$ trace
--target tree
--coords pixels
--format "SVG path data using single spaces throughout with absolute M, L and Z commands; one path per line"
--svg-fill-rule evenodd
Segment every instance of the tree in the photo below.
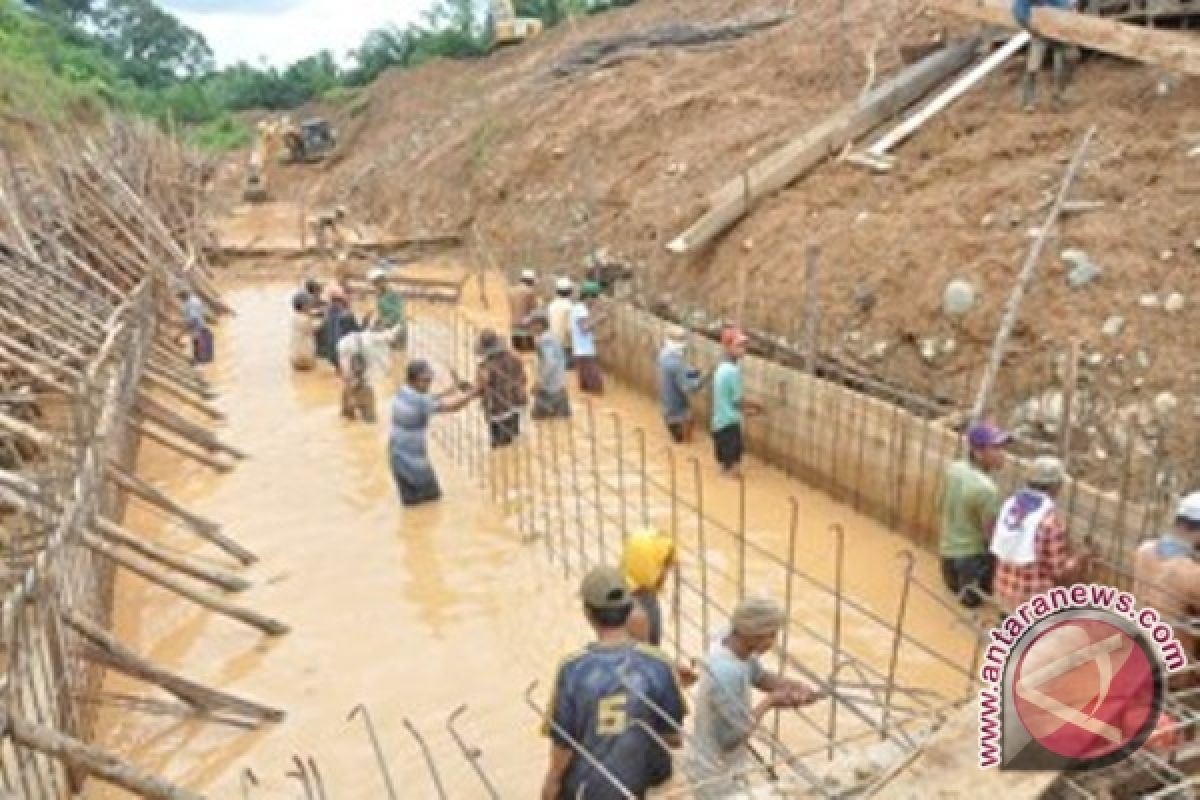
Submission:
M 200 77 L 212 71 L 214 64 L 212 52 L 202 35 L 184 25 L 172 15 L 161 10 L 150 0 L 103 0 L 103 4 L 92 10 L 89 20 L 110 53 L 121 63 L 123 71 L 140 87 L 162 88 L 178 80 Z
M 50 16 L 56 16 L 64 19 L 74 24 L 78 24 L 86 19 L 91 13 L 95 4 L 92 0 L 24 0 L 25 5 L 35 11 Z

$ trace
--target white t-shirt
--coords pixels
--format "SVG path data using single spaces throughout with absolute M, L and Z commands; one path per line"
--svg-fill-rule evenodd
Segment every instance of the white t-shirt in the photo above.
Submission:
M 584 303 L 580 302 L 574 305 L 571 311 L 571 334 L 573 355 L 577 357 L 596 357 L 596 345 L 594 332 L 585 330 L 583 323 L 590 318 L 590 314 L 588 308 Z

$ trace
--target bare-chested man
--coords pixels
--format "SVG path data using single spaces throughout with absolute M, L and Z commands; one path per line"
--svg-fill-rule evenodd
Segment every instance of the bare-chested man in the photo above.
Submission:
M 1200 616 L 1200 562 L 1197 558 L 1197 547 L 1200 543 L 1200 490 L 1185 496 L 1177 506 L 1173 528 L 1160 537 L 1143 542 L 1136 551 L 1134 563 L 1134 593 L 1140 605 L 1155 608 L 1176 630 L 1176 634 L 1190 661 L 1195 661 L 1200 655 L 1197 651 L 1197 638 L 1189 632 Z

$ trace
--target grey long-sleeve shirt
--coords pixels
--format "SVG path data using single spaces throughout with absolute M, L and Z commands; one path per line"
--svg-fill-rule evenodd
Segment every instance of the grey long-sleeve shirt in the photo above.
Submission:
M 659 390 L 660 404 L 663 416 L 668 425 L 688 419 L 690 406 L 690 395 L 699 390 L 702 381 L 687 363 L 682 349 L 668 345 L 661 350 L 658 358 Z

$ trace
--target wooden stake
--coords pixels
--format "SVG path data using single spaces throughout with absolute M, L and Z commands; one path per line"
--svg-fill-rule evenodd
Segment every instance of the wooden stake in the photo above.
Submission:
M 291 628 L 284 623 L 244 608 L 238 607 L 212 595 L 195 590 L 168 574 L 139 562 L 93 536 L 85 536 L 84 541 L 88 548 L 130 571 L 159 586 L 169 590 L 210 610 L 241 622 L 272 636 L 288 633 Z
M 1057 223 L 1061 210 L 1076 174 L 1082 165 L 1088 147 L 1096 131 L 1096 126 L 1092 125 L 1085 134 L 1074 154 L 1062 179 L 1056 199 L 1028 253 L 1024 264 L 1016 280 L 994 340 L 990 356 L 971 414 L 971 420 L 978 420 L 982 417 L 992 388 L 1003 360 L 1008 341 L 1019 315 L 1020 305 L 1034 275 L 1044 244 Z
M 17 745 L 38 752 L 62 762 L 67 768 L 119 787 L 141 797 L 153 800 L 205 800 L 202 796 L 183 789 L 160 778 L 146 774 L 130 763 L 88 744 L 50 728 L 14 715 L 7 711 L 0 711 L 0 720 L 4 731 Z
M 243 459 L 247 457 L 244 452 L 232 446 L 223 443 L 204 428 L 167 409 L 146 393 L 141 393 L 136 400 L 136 409 L 142 414 L 168 430 L 191 442 L 211 451 L 224 452 L 238 459 Z
M 95 649 L 101 663 L 126 675 L 158 686 L 193 707 L 208 712 L 219 710 L 231 711 L 251 718 L 279 723 L 287 715 L 282 711 L 208 687 L 157 666 L 133 652 L 96 624 L 71 609 L 62 609 L 59 614 L 67 626 Z
M 220 533 L 220 525 L 188 510 L 162 492 L 115 464 L 110 464 L 108 474 L 118 487 L 178 518 L 197 534 L 236 558 L 243 565 L 254 564 L 258 559 L 255 555 L 232 539 Z
M 1068 467 L 1071 451 L 1072 424 L 1073 408 L 1078 379 L 1078 364 L 1080 353 L 1080 340 L 1074 337 L 1070 342 L 1067 357 L 1066 369 L 1062 394 L 1063 406 L 1060 428 L 1059 448 L 1060 458 L 1064 466 L 1064 471 L 1070 472 Z
M 252 586 L 249 580 L 217 568 L 202 564 L 178 554 L 170 552 L 104 517 L 97 517 L 95 521 L 95 529 L 103 537 L 113 543 L 128 548 L 153 561 L 227 591 L 240 592 Z

